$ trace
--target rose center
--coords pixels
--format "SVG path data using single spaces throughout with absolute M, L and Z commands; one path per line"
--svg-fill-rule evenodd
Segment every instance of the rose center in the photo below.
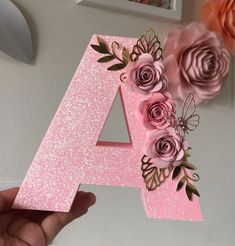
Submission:
M 149 75 L 150 76 L 148 72 L 146 70 L 143 74 L 143 79 L 145 80 L 149 79 Z
M 214 72 L 214 71 L 216 67 L 216 60 L 214 56 L 212 57 L 207 60 L 206 61 L 206 69 L 207 73 L 211 73 Z
M 138 87 L 142 87 L 143 90 L 145 86 L 145 89 L 150 88 L 150 89 L 154 87 L 156 83 L 156 73 L 155 68 L 149 65 L 142 65 L 144 66 L 140 66 L 136 71 L 135 78 L 136 76 L 136 83 Z
M 158 140 L 155 144 L 155 150 L 157 155 L 163 157 L 168 158 L 174 155 L 175 151 L 175 147 L 173 138 L 170 136 L 166 137 L 163 137 Z
M 149 114 L 150 118 L 154 120 L 155 119 L 159 119 L 157 118 L 161 117 L 163 109 L 162 108 L 160 103 L 153 103 L 155 104 L 151 104 L 148 109 Z

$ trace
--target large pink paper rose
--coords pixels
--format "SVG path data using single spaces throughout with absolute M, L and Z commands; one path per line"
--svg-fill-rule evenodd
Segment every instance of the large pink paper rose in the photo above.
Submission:
M 153 57 L 149 54 L 142 54 L 138 59 L 136 62 L 130 62 L 127 67 L 126 69 L 127 77 L 127 84 L 133 91 L 142 93 L 143 94 L 147 94 L 151 92 L 158 92 L 163 90 L 166 88 L 166 84 L 167 80 L 165 76 L 165 68 L 163 64 L 162 63 L 158 61 L 154 62 Z
M 139 110 L 140 108 L 140 116 L 142 119 L 145 126 L 146 127 L 150 129 L 164 129 L 170 126 L 170 124 L 168 120 L 167 119 L 171 117 L 173 112 L 174 115 L 176 112 L 176 107 L 172 100 L 170 93 L 166 92 L 162 93 L 154 93 L 148 100 L 144 100 L 140 105 Z
M 230 54 L 224 47 L 222 39 L 215 33 L 207 30 L 203 24 L 193 23 L 185 28 L 181 28 L 174 30 L 169 33 L 164 45 L 163 52 L 164 58 L 165 58 L 166 72 L 169 82 L 168 87 L 170 92 L 174 98 L 184 100 L 189 93 L 193 93 L 196 103 L 197 104 L 214 98 L 220 91 L 224 83 L 227 74 L 228 74 L 230 63 Z
M 177 166 L 181 164 L 184 158 L 185 151 L 187 150 L 188 146 L 188 145 L 187 141 L 182 138 L 181 136 L 177 135 L 176 130 L 170 127 L 163 130 L 157 130 L 151 131 L 149 136 L 148 143 L 146 149 L 146 155 L 153 159 L 151 160 L 157 168 L 165 168 L 171 166 Z

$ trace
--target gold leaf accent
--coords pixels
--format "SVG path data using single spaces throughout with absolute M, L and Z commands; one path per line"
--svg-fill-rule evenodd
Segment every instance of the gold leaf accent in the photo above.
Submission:
M 196 195 L 200 197 L 200 195 L 198 191 L 194 185 L 190 183 L 187 184 L 189 190 Z
M 158 38 L 155 33 L 152 29 L 149 29 L 144 35 L 143 34 L 139 40 L 138 38 L 136 45 L 134 45 L 132 52 L 130 55 L 131 61 L 135 62 L 139 57 L 141 55 L 145 53 L 147 53 L 151 54 L 154 60 L 154 61 L 163 60 L 161 44 Z
M 173 181 L 176 177 L 178 177 L 181 171 L 182 167 L 180 166 L 176 166 L 174 169 L 172 176 Z
M 104 63 L 111 61 L 115 58 L 114 56 L 110 55 L 106 56 L 105 56 L 97 60 L 97 62 Z
M 186 188 L 186 193 L 189 200 L 192 201 L 192 192 L 189 187 L 187 183 Z
M 182 163 L 181 166 L 191 170 L 197 170 L 197 167 L 187 161 L 186 161 Z
M 142 158 L 142 164 L 141 168 L 142 172 L 142 175 L 144 179 L 145 185 L 146 183 L 146 188 L 150 191 L 154 190 L 158 187 L 163 183 L 165 182 L 165 181 L 170 175 L 173 169 L 173 167 L 163 168 L 159 168 L 155 167 L 151 161 L 151 158 L 148 158 L 145 154 Z
M 118 60 L 119 63 L 113 65 L 108 68 L 107 70 L 111 71 L 115 71 L 123 69 L 128 64 L 129 60 L 129 56 L 130 56 L 128 51 L 125 47 L 121 48 L 123 47 L 116 41 L 113 42 L 110 47 L 106 44 L 105 40 L 98 36 L 97 37 L 98 45 L 96 44 L 91 44 L 91 47 L 96 51 L 99 53 L 103 54 L 107 54 L 107 56 L 102 57 L 98 59 L 98 62 L 103 63 L 111 61 L 115 59 Z
M 122 51 L 122 58 L 124 63 L 127 64 L 128 64 L 130 54 L 129 54 L 128 50 L 124 47 Z
M 184 175 L 179 182 L 176 189 L 178 191 L 182 188 L 184 184 L 187 180 L 187 179 Z
M 106 69 L 110 71 L 115 71 L 123 69 L 126 65 L 127 64 L 121 63 L 117 63 L 119 64 L 115 64 L 111 66 L 108 68 Z
M 191 156 L 186 150 L 184 157 L 187 158 Z
M 104 54 L 108 54 L 107 51 L 107 49 L 98 45 L 95 45 L 91 44 L 91 47 L 96 51 L 99 53 Z
M 109 53 L 108 47 L 105 41 L 105 40 L 98 36 L 97 35 L 97 40 L 99 44 L 100 47 L 104 50 L 106 50 L 106 54 Z

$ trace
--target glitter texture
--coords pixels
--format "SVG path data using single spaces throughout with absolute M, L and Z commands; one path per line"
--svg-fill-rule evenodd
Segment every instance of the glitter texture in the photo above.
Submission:
M 78 188 L 79 184 L 89 184 L 136 187 L 142 189 L 142 196 L 148 217 L 198 221 L 202 220 L 202 217 L 197 197 L 191 203 L 183 192 L 176 192 L 176 183 L 169 178 L 164 184 L 155 191 L 151 192 L 146 190 L 141 171 L 141 163 L 143 145 L 146 140 L 146 130 L 136 116 L 136 112 L 140 97 L 136 94 L 132 94 L 120 80 L 120 72 L 108 72 L 105 65 L 97 62 L 100 55 L 92 49 L 89 45 L 67 91 L 43 140 L 29 170 L 13 205 L 13 208 L 69 212 Z M 121 88 L 128 125 L 133 145 L 103 146 L 96 146 L 99 137 L 117 92 Z M 119 42 L 131 50 L 137 39 L 103 36 L 109 45 L 114 41 Z M 94 35 L 90 43 L 96 43 L 96 35 Z

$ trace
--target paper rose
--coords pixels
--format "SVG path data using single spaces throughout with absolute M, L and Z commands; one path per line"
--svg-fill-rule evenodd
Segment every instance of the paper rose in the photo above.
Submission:
M 207 24 L 209 29 L 213 31 L 217 32 L 221 34 L 227 46 L 235 56 L 235 1 L 233 0 L 209 0 L 204 4 L 203 9 L 203 19 L 206 24 Z
M 196 103 L 197 104 L 212 99 L 219 93 L 222 87 L 229 70 L 230 62 L 230 54 L 224 47 L 222 41 L 216 33 L 208 31 L 206 27 L 202 24 L 197 23 L 193 23 L 185 28 L 181 28 L 171 31 L 168 35 L 163 50 L 163 54 L 165 58 L 166 72 L 169 81 L 168 88 L 174 99 L 179 99 L 183 100 L 189 93 L 193 93 Z
M 146 149 L 146 156 L 151 157 L 153 162 L 156 167 L 161 168 L 165 168 L 171 166 L 176 166 L 180 165 L 183 161 L 185 152 L 188 148 L 188 144 L 186 140 L 184 140 L 181 136 L 177 135 L 176 130 L 170 127 L 163 130 L 155 130 L 150 132 L 149 135 L 148 143 Z
M 132 90 L 136 92 L 136 91 L 141 93 L 143 94 L 147 94 L 151 92 L 158 92 L 163 90 L 166 88 L 166 84 L 167 80 L 165 76 L 165 68 L 163 64 L 161 62 L 157 61 L 154 62 L 153 57 L 149 54 L 146 53 L 141 55 L 136 62 L 130 62 L 127 67 L 126 69 L 127 77 L 127 83 Z
M 141 103 L 139 108 L 140 112 L 140 116 L 142 119 L 145 126 L 146 127 L 150 129 L 164 129 L 170 126 L 170 122 L 166 119 L 169 118 L 174 114 L 176 113 L 176 107 L 174 103 L 172 101 L 170 93 L 166 92 L 162 93 L 154 93 L 149 99 L 142 102 Z

